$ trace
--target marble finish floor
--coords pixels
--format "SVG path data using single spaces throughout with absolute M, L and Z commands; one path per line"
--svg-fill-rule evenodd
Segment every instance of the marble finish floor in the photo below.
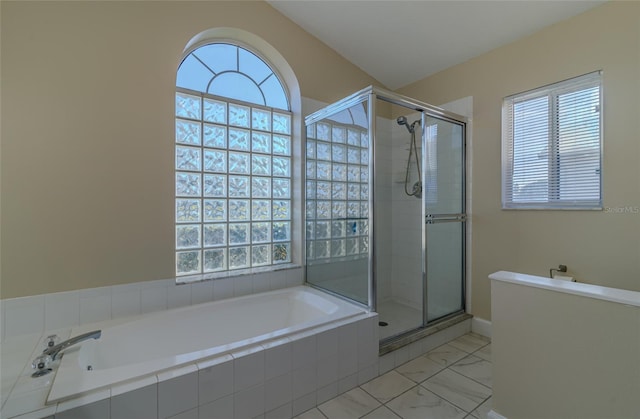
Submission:
M 299 415 L 296 419 L 354 419 L 358 418 L 371 419 L 484 419 L 491 409 L 492 383 L 491 344 L 487 338 L 473 333 L 468 333 L 394 369 L 366 383 Z

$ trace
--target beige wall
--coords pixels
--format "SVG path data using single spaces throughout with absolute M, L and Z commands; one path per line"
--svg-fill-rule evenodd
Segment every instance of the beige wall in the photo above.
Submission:
M 640 352 L 640 307 L 566 293 L 563 289 L 551 290 L 493 280 L 492 285 L 493 306 L 492 349 L 493 410 L 509 419 L 561 419 L 637 418 L 640 413 L 638 398 L 640 391 L 640 364 L 637 357 Z M 567 288 L 583 291 L 585 284 L 568 284 Z M 629 300 L 639 297 L 628 295 Z
M 183 49 L 192 37 L 206 29 L 223 26 L 243 29 L 262 37 L 282 54 L 297 75 L 302 95 L 328 103 L 377 82 L 263 2 L 2 2 L 1 7 L 2 102 L 1 219 L 2 240 L 1 297 L 5 298 L 172 277 L 174 272 L 173 125 L 175 74 Z
M 549 27 L 526 38 L 495 50 L 401 89 L 402 93 L 430 103 L 445 103 L 462 97 L 473 96 L 472 209 L 473 229 L 472 313 L 482 318 L 490 319 L 490 287 L 487 275 L 500 269 L 547 276 L 550 268 L 562 264 L 568 265 L 570 274 L 585 282 L 640 291 L 640 213 L 622 213 L 579 211 L 501 211 L 501 106 L 503 97 L 596 70 L 604 69 L 604 151 L 603 186 L 604 206 L 612 208 L 627 207 L 640 208 L 640 2 L 611 2 L 571 19 Z

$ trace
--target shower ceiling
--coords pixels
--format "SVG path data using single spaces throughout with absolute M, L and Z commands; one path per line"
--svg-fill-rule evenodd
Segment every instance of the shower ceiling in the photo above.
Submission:
M 510 0 L 506 1 L 430 1 L 424 0 L 410 1 L 396 0 L 378 1 L 360 0 L 356 1 L 300 0 L 267 0 L 272 6 L 343 56 L 389 88 L 396 89 L 531 34 L 545 27 L 583 12 L 602 3 L 606 0 L 590 1 L 575 0 L 569 1 Z

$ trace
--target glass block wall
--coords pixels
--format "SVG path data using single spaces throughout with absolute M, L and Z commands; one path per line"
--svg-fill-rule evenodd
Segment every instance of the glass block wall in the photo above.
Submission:
M 291 230 L 292 226 L 291 191 L 291 130 L 292 116 L 290 112 L 239 102 L 179 88 L 176 94 L 175 134 L 176 204 L 176 275 L 180 276 L 241 269 L 291 262 Z
M 306 257 L 308 265 L 366 258 L 368 257 L 369 241 L 369 140 L 367 130 L 357 125 L 335 122 L 326 119 L 307 126 L 306 167 Z

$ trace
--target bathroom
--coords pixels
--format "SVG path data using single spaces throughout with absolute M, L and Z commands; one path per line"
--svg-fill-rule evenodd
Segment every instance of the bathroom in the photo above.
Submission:
M 294 227 L 290 269 L 175 286 L 175 223 L 174 126 L 176 70 L 191 38 L 212 28 L 234 28 L 256 35 L 242 41 L 264 51 L 271 45 L 289 65 L 299 82 L 299 92 L 290 91 L 294 137 L 303 138 L 305 117 L 370 85 L 385 86 L 292 21 L 267 2 L 76 3 L 2 2 L 2 99 L 1 304 L 3 354 L 15 338 L 199 303 L 302 285 L 307 281 L 304 268 L 303 184 L 294 185 Z M 467 147 L 465 273 L 463 311 L 472 315 L 471 330 L 486 336 L 491 336 L 492 305 L 489 275 L 501 269 L 547 277 L 549 268 L 564 264 L 579 282 L 638 292 L 640 219 L 636 209 L 640 207 L 638 160 L 639 64 L 638 27 L 638 3 L 606 2 L 575 16 L 529 33 L 515 41 L 476 52 L 472 59 L 393 89 L 393 93 L 440 107 L 471 97 L 472 104 L 451 110 L 468 118 Z M 603 71 L 605 99 L 603 173 L 604 211 L 506 211 L 501 208 L 501 111 L 504 97 L 597 70 Z M 411 133 L 394 121 L 404 114 L 410 124 L 418 118 L 415 111 L 390 111 L 385 116 L 402 143 L 389 173 L 392 184 L 402 189 Z M 10 397 L 3 379 L 2 404 Z M 555 64 L 541 67 L 540 62 L 552 59 Z

